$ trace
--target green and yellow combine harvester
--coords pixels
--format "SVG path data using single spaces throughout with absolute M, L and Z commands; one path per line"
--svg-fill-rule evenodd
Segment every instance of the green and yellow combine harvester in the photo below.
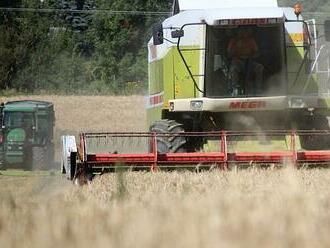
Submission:
M 153 37 L 149 43 L 149 95 L 147 100 L 148 133 L 81 133 L 79 146 L 73 136 L 63 136 L 63 170 L 72 180 L 82 173 L 93 175 L 97 173 L 112 172 L 118 163 L 137 170 L 144 169 L 158 170 L 168 168 L 176 169 L 183 167 L 208 166 L 224 168 L 246 164 L 260 164 L 267 165 L 291 163 L 296 166 L 314 164 L 328 164 L 330 160 L 330 132 L 329 55 L 325 41 L 330 41 L 330 26 L 328 21 L 319 25 L 314 19 L 308 20 L 303 18 L 301 5 L 297 4 L 292 8 L 279 7 L 276 0 L 252 0 L 248 1 L 236 0 L 176 0 L 173 6 L 173 15 L 153 28 Z M 317 25 L 325 30 L 316 30 Z

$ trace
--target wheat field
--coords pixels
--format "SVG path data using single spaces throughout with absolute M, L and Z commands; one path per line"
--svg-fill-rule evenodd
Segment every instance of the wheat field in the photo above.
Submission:
M 0 247 L 164 247 L 330 247 L 330 171 L 326 169 L 297 170 L 288 165 L 285 169 L 255 169 L 205 172 L 201 173 L 183 172 L 134 173 L 124 172 L 98 177 L 89 185 L 82 187 L 76 187 L 59 175 L 30 173 L 19 176 L 0 175 Z M 141 131 L 145 129 L 144 122 L 145 117 L 143 97 L 83 97 L 40 96 L 28 98 L 54 101 L 56 112 L 56 139 L 63 133 L 77 133 L 82 130 L 95 131 Z
M 35 100 L 49 101 L 54 103 L 55 113 L 54 141 L 56 152 L 56 160 L 59 161 L 60 147 L 60 139 L 61 135 L 77 135 L 81 132 L 114 132 L 135 131 L 145 131 L 146 127 L 145 120 L 146 120 L 145 103 L 144 97 L 140 96 L 129 96 L 125 97 L 115 96 L 54 96 L 44 95 L 42 96 L 20 96 L 7 98 L 5 97 L 0 97 L 0 102 L 32 99 Z

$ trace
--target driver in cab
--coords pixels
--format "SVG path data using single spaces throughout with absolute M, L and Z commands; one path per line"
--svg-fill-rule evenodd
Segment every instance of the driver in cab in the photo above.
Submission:
M 228 44 L 227 53 L 231 61 L 229 72 L 229 91 L 232 96 L 242 95 L 246 94 L 245 89 L 246 81 L 249 77 L 252 72 L 255 78 L 255 84 L 253 85 L 254 89 L 249 89 L 249 92 L 257 93 L 260 88 L 262 83 L 263 77 L 264 66 L 252 60 L 257 57 L 259 53 L 259 50 L 256 42 L 252 34 L 252 30 L 247 28 L 239 28 L 235 36 L 231 38 Z

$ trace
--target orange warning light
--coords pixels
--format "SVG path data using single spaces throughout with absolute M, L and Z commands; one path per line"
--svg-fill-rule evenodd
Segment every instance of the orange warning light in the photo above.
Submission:
M 302 5 L 300 3 L 296 3 L 294 6 L 294 13 L 295 13 L 298 18 L 299 16 L 302 12 Z

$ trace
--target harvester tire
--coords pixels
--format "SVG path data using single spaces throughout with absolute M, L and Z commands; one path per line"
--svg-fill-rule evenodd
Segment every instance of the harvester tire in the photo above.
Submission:
M 184 133 L 185 129 L 184 131 L 183 125 L 173 120 L 169 120 L 165 119 L 164 120 L 156 121 L 150 128 L 150 132 L 162 134 L 163 133 L 167 133 L 170 135 L 167 135 L 163 137 L 157 137 L 157 149 L 158 153 L 162 154 L 169 153 L 181 153 L 186 152 L 186 145 L 187 141 L 185 136 L 175 135 L 175 134 L 180 133 Z M 151 141 L 150 150 L 151 152 L 152 150 L 152 143 Z M 172 136 L 171 134 L 172 132 L 173 134 Z
M 302 148 L 309 150 L 326 150 L 330 149 L 330 139 L 329 135 L 325 134 L 324 135 L 320 135 L 312 136 L 306 135 L 301 137 L 302 144 Z M 307 124 L 309 124 L 307 130 L 330 130 L 329 122 L 327 117 L 323 116 L 319 116 Z
M 46 170 L 48 169 L 48 165 L 46 164 L 50 161 L 47 161 L 47 149 L 43 147 L 33 147 L 32 150 L 32 162 L 33 170 Z

